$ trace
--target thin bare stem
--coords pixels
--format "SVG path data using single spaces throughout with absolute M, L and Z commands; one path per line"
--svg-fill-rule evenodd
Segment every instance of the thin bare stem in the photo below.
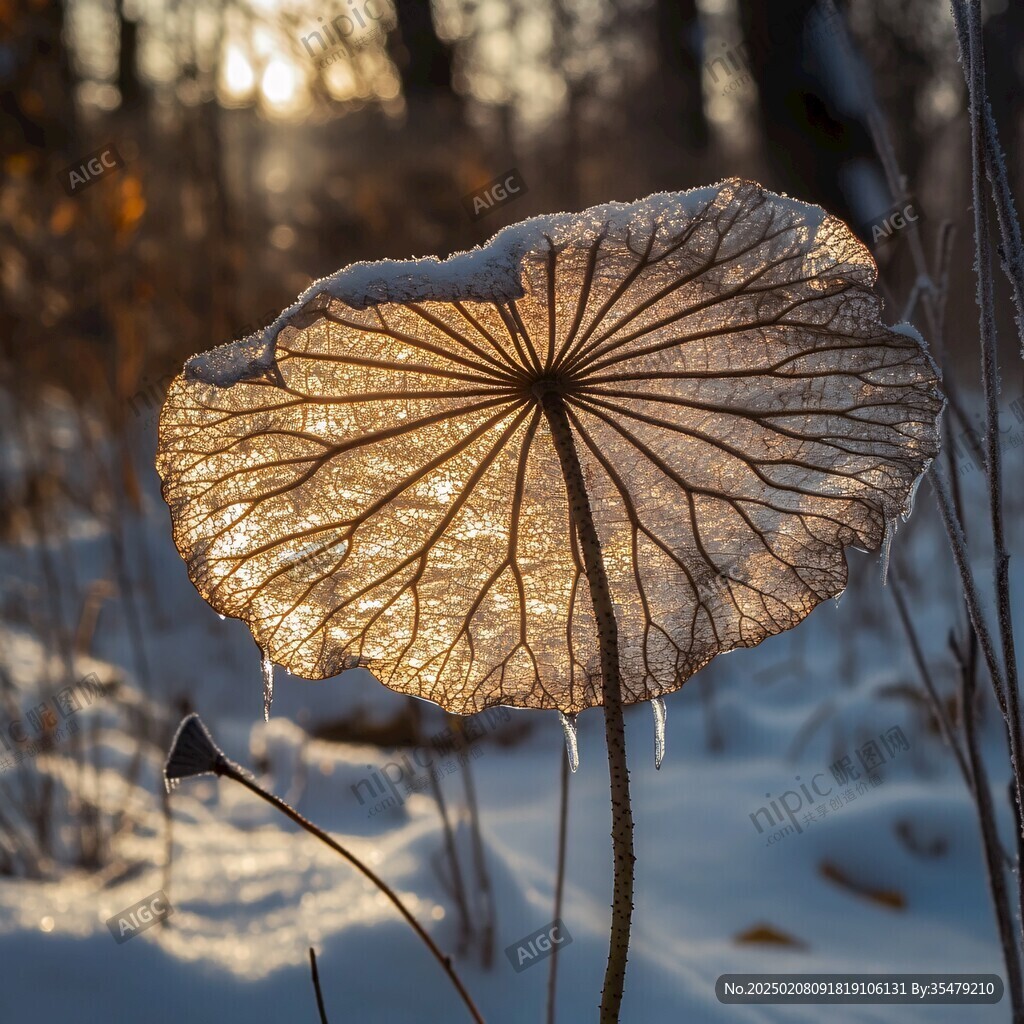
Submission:
M 1003 270 L 1010 283 L 1016 311 L 1018 334 L 1024 356 L 1024 247 L 1022 243 L 1021 230 L 1008 180 L 1004 156 L 1000 143 L 998 129 L 987 96 L 983 93 L 978 104 L 972 96 L 972 112 L 978 115 L 977 121 L 982 141 L 985 172 L 989 182 L 1002 240 L 1000 253 Z M 971 16 L 965 16 L 964 0 L 957 0 L 951 4 L 961 58 L 968 81 L 974 75 L 972 40 L 976 40 L 980 47 L 981 37 L 971 26 Z
M 219 757 L 215 770 L 216 774 L 229 778 L 239 783 L 339 854 L 378 888 L 396 908 L 425 944 L 451 980 L 476 1024 L 484 1024 L 483 1018 L 455 971 L 450 958 L 442 952 L 393 890 L 377 875 L 353 854 L 338 843 L 329 835 L 278 797 L 265 790 L 241 769 L 226 758 Z
M 325 1005 L 321 988 L 315 952 L 313 947 L 309 947 L 309 952 L 311 968 L 312 982 L 314 987 L 321 1024 L 329 1024 L 326 1012 Z
M 561 766 L 559 826 L 556 879 L 553 920 L 559 920 L 561 916 L 564 888 L 566 861 L 568 802 L 570 769 L 568 759 L 560 754 L 559 759 Z M 557 970 L 560 945 L 555 945 L 550 960 L 547 996 L 547 1011 L 546 1020 L 547 1024 L 555 1024 L 556 1010 Z
M 1020 736 L 1011 719 L 1007 699 L 1005 678 L 1002 674 L 992 639 L 983 615 L 974 578 L 969 565 L 965 538 L 941 473 L 936 468 L 932 474 L 932 485 L 964 591 L 964 598 L 974 638 L 984 657 L 1007 732 L 1015 797 L 1011 804 L 1014 816 L 1015 830 L 1018 837 L 1024 837 L 1022 825 L 1021 781 Z M 1018 866 L 1018 902 L 1024 913 L 1024 880 L 1020 863 Z M 1024 947 L 1024 933 L 1020 939 Z
M 866 103 L 868 129 L 881 164 L 894 202 L 902 202 L 909 199 L 905 177 L 900 170 L 888 123 L 878 103 L 870 74 L 860 71 L 861 64 L 854 51 L 844 17 L 833 0 L 824 0 L 823 9 L 831 24 L 841 25 L 839 40 L 850 70 L 858 79 L 858 93 Z M 937 309 L 937 290 L 928 268 L 918 223 L 915 219 L 907 224 L 907 234 L 912 258 L 921 288 L 921 303 L 925 312 L 929 330 L 933 337 L 938 336 L 940 319 Z
M 976 297 L 979 313 L 982 377 L 986 413 L 985 452 L 986 474 L 994 550 L 993 582 L 1005 677 L 1006 705 L 1015 783 L 1017 832 L 1024 830 L 1024 766 L 1020 760 L 1024 752 L 1009 585 L 1009 555 L 1006 544 L 1002 510 L 1002 461 L 999 443 L 998 408 L 999 374 L 988 217 L 982 183 L 986 162 L 984 112 L 987 106 L 980 0 L 954 0 L 954 11 L 962 52 L 965 28 L 968 58 L 964 65 L 968 88 L 972 146 L 972 179 L 975 243 Z M 1021 925 L 1024 929 L 1024 865 L 1019 865 L 1017 878 Z
M 1024 995 L 1018 951 L 1002 863 L 996 852 L 999 842 L 990 785 L 979 747 L 975 711 L 975 672 L 961 661 L 960 669 L 962 714 L 973 781 L 973 788 L 983 842 L 986 870 L 1007 972 L 1007 980 L 1011 999 L 1013 1023 L 1018 1024 L 1024 1023 Z
M 453 715 L 453 730 L 457 737 L 464 761 L 463 769 L 461 774 L 465 792 L 471 832 L 474 869 L 480 892 L 481 912 L 483 918 L 482 965 L 486 970 L 492 966 L 496 915 L 493 890 L 486 862 L 486 853 L 480 829 L 480 813 L 471 766 L 471 760 L 463 720 Z
M 1024 251 L 993 118 L 985 95 L 979 2 L 971 0 L 970 16 L 963 0 L 953 0 L 952 7 L 970 96 L 979 313 L 982 326 L 982 360 L 986 402 L 988 455 L 987 478 L 996 551 L 995 584 L 1005 675 L 984 618 L 968 556 L 959 499 L 958 479 L 953 478 L 954 498 L 937 468 L 932 473 L 933 488 L 962 584 L 974 640 L 984 656 L 1008 734 L 1015 797 L 1012 804 L 1019 847 L 1024 831 L 1024 800 L 1021 759 L 1022 741 L 1012 629 L 1009 613 L 1008 560 L 1001 559 L 1002 542 L 1001 481 L 997 431 L 998 415 L 995 403 L 998 387 L 988 230 L 980 184 L 981 167 L 989 176 L 1003 238 L 1003 267 L 1011 281 L 1018 313 L 1018 328 L 1024 339 Z M 917 224 L 911 222 L 908 234 L 922 302 L 937 353 L 942 352 L 953 232 L 945 225 L 940 233 L 937 252 L 938 288 L 927 266 Z M 862 91 L 867 98 L 869 127 L 894 197 L 905 196 L 905 179 L 899 171 L 891 136 L 866 75 Z M 1002 846 L 984 834 L 986 822 L 981 800 L 992 796 L 975 785 L 987 859 Z M 998 917 L 1011 917 L 1005 904 L 1006 892 L 1001 874 L 992 889 Z M 945 384 L 951 408 L 964 429 L 968 426 L 966 415 L 950 381 Z M 1018 864 L 1019 899 L 1024 926 L 1024 865 Z M 832 0 L 825 0 L 830 14 L 838 16 Z M 964 768 L 958 746 L 954 746 L 962 772 Z M 947 439 L 951 428 L 947 417 Z M 1014 968 L 1019 970 L 1014 951 Z
M 446 890 L 453 899 L 459 914 L 459 936 L 456 948 L 459 955 L 464 955 L 468 949 L 473 931 L 460 864 L 449 814 L 437 772 L 433 770 L 432 761 L 426 773 L 442 825 L 445 849 L 450 865 L 450 877 L 446 877 L 441 866 L 437 867 L 438 875 Z M 405 701 L 415 734 L 422 735 L 422 714 L 420 702 L 409 695 Z
M 920 640 L 914 627 L 903 591 L 902 579 L 896 577 L 893 581 L 892 593 L 897 607 L 898 615 L 909 642 L 913 658 L 944 739 L 953 752 L 968 792 L 976 800 L 974 792 L 974 778 L 959 739 L 957 729 L 946 706 L 941 699 L 924 655 Z M 999 839 L 997 831 L 989 834 L 982 829 L 982 839 L 986 844 L 991 841 L 996 843 L 996 853 L 1006 867 L 1014 868 L 1014 861 Z M 968 624 L 968 633 L 973 651 L 977 651 L 977 640 Z
M 1014 731 L 1010 728 L 1007 703 L 1005 678 L 996 654 L 991 634 L 983 614 L 975 580 L 969 564 L 966 543 L 960 521 L 954 510 L 943 474 L 937 466 L 932 469 L 930 479 L 964 591 L 964 598 L 971 624 L 976 635 L 989 672 L 1000 710 L 1006 720 L 1012 748 Z
M 891 592 L 897 609 L 898 617 L 909 642 L 913 658 L 944 740 L 952 751 L 968 790 L 972 790 L 972 775 L 945 706 L 940 698 L 907 607 L 901 578 L 897 577 L 892 580 Z
M 438 779 L 432 771 L 428 773 L 432 792 L 441 820 L 443 831 L 445 852 L 450 866 L 450 877 L 446 879 L 442 869 L 438 867 L 438 873 L 455 903 L 459 913 L 459 936 L 456 951 L 462 956 L 468 949 L 473 933 L 473 927 L 459 858 L 447 805 Z
M 571 515 L 583 557 L 600 644 L 602 691 L 611 798 L 613 854 L 613 897 L 609 955 L 602 994 L 600 1024 L 616 1024 L 619 1018 L 628 953 L 634 883 L 633 820 L 630 797 L 621 688 L 617 625 L 600 544 L 584 479 L 563 399 L 556 390 L 545 390 L 542 395 L 543 409 L 550 427 L 566 485 Z
M 937 297 L 935 307 L 935 312 L 937 323 L 937 332 L 932 338 L 936 361 L 941 365 L 944 365 L 945 343 L 945 322 L 950 286 L 950 275 L 954 243 L 956 235 L 955 227 L 951 221 L 944 221 L 940 227 L 936 245 L 935 265 L 937 280 Z
M 1006 545 L 1002 511 L 1002 461 L 999 443 L 998 408 L 999 373 L 994 307 L 994 291 L 991 272 L 989 226 L 981 183 L 985 159 L 983 119 L 982 113 L 987 101 L 984 79 L 984 55 L 982 37 L 980 2 L 973 0 L 968 6 L 966 19 L 970 58 L 966 71 L 971 103 L 973 201 L 976 245 L 977 302 L 979 309 L 979 325 L 982 353 L 982 377 L 986 408 L 986 468 L 995 555 L 994 578 L 997 612 L 1008 693 L 1009 709 L 1018 733 L 1018 750 L 1023 745 L 1020 741 L 1020 719 L 1014 637 L 1010 607 L 1009 574 L 1009 556 Z M 963 11 L 963 0 L 958 0 L 956 7 Z

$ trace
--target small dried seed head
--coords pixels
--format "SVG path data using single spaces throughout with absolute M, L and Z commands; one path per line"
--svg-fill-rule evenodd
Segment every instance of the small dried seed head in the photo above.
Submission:
M 193 713 L 182 721 L 173 740 L 164 769 L 164 781 L 169 792 L 181 779 L 212 773 L 219 773 L 220 769 L 229 763 L 222 751 L 215 744 L 209 732 L 198 715 Z

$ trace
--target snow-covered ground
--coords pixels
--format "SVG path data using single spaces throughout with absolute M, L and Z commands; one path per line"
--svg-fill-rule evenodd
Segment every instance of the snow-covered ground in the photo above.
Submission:
M 721 659 L 668 700 L 668 752 L 663 768 L 654 770 L 651 708 L 632 708 L 627 717 L 637 849 L 636 912 L 622 1019 L 630 1024 L 803 1021 L 980 1022 L 1009 1020 L 1008 1000 L 994 1006 L 738 1006 L 718 1003 L 714 983 L 722 973 L 995 973 L 1005 977 L 984 875 L 974 809 L 958 772 L 917 702 L 899 688 L 918 685 L 890 593 L 881 587 L 876 557 L 851 553 L 854 580 L 839 606 L 823 605 L 798 630 Z M 0 1021 L 50 1024 L 286 1022 L 317 1019 L 306 949 L 316 946 L 329 1019 L 370 1024 L 469 1020 L 450 983 L 391 905 L 343 861 L 236 784 L 207 778 L 183 783 L 172 795 L 174 856 L 169 881 L 164 872 L 165 838 L 155 745 L 127 801 L 135 824 L 115 844 L 119 862 L 136 866 L 118 874 L 75 873 L 50 882 L 0 878 Z M 272 722 L 263 723 L 259 655 L 243 625 L 218 619 L 193 590 L 170 539 L 166 510 L 150 488 L 144 513 L 126 532 L 129 568 L 138 590 L 150 680 L 137 679 L 137 659 L 116 601 L 101 611 L 91 656 L 75 670 L 123 680 L 121 691 L 77 713 L 83 723 L 102 723 L 99 787 L 113 802 L 135 741 L 118 723 L 118 702 L 188 698 L 226 752 L 364 859 L 394 887 L 445 950 L 456 950 L 458 911 L 445 881 L 444 832 L 429 789 L 375 816 L 356 794 L 400 755 L 377 746 L 310 739 L 316 727 L 362 710 L 373 722 L 399 715 L 408 703 L 359 670 L 323 684 L 296 680 L 278 670 Z M 497 914 L 494 963 L 484 970 L 477 944 L 455 961 L 489 1023 L 543 1021 L 549 960 L 517 974 L 502 951 L 552 919 L 563 733 L 554 715 L 512 710 L 510 722 L 486 727 L 469 762 Z M 580 767 L 570 784 L 568 864 L 562 920 L 573 940 L 559 955 L 559 1022 L 594 1021 L 606 956 L 611 866 L 606 764 L 600 711 L 579 718 Z M 915 517 L 893 544 L 897 568 L 930 582 L 915 588 L 914 616 L 941 686 L 951 689 L 946 637 L 956 591 L 925 483 Z M 751 818 L 775 799 L 799 800 L 801 784 L 839 792 L 829 766 L 898 725 L 910 748 L 892 754 L 868 788 L 813 821 L 771 842 Z M 0 652 L 16 689 L 45 694 L 46 651 L 27 623 L 6 622 Z M 457 768 L 441 780 L 470 900 L 479 901 L 465 798 L 466 768 Z M 170 919 L 123 944 L 114 943 L 106 919 L 162 888 L 174 908 Z M 79 587 L 108 573 L 109 539 L 84 523 L 73 531 L 69 549 Z M 0 785 L 14 787 L 20 775 L 58 773 L 64 746 L 0 773 Z M 1006 770 L 996 715 L 986 716 L 985 732 L 999 806 Z M 25 552 L 2 550 L 6 606 L 18 592 Z M 738 939 L 768 931 L 792 940 L 786 945 Z M 1019 480 L 1019 453 L 1008 456 L 1007 478 Z

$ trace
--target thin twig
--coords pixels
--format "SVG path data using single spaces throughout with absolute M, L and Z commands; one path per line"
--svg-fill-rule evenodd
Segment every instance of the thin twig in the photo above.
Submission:
M 480 829 L 480 813 L 470 761 L 471 757 L 463 721 L 454 715 L 454 731 L 458 737 L 464 762 L 461 773 L 469 816 L 474 869 L 482 903 L 483 929 L 482 966 L 489 970 L 493 962 L 494 935 L 496 924 L 496 911 L 492 886 L 486 862 L 486 853 Z
M 956 235 L 955 226 L 950 220 L 942 221 L 936 243 L 935 269 L 937 280 L 937 295 L 935 305 L 935 314 L 937 322 L 937 333 L 933 339 L 936 360 L 941 366 L 944 361 L 944 341 L 945 319 L 950 288 L 950 273 L 954 244 Z
M 988 777 L 979 748 L 974 706 L 975 696 L 975 672 L 960 661 L 961 701 L 964 727 L 973 780 L 973 788 L 983 842 L 986 870 L 1007 972 L 1014 1024 L 1024 1022 L 1024 995 L 1018 951 L 1002 865 L 995 852 L 999 845 L 995 814 Z
M 976 242 L 978 261 L 980 317 L 990 316 L 991 302 L 982 299 L 989 249 L 984 211 L 977 182 L 979 146 L 994 191 L 1004 239 L 1004 269 L 1009 275 L 1016 269 L 1019 284 L 1024 278 L 1019 226 L 1015 220 L 994 124 L 984 91 L 980 46 L 980 6 L 972 0 L 977 20 L 973 55 L 960 0 L 952 0 L 965 71 L 972 97 L 972 141 L 974 145 Z M 983 615 L 968 557 L 959 498 L 959 480 L 953 476 L 953 499 L 937 466 L 932 473 L 933 488 L 965 594 L 965 602 L 975 641 L 982 651 L 1007 729 L 1016 796 L 1012 804 L 1018 841 L 1024 836 L 1024 809 L 1021 786 L 1021 733 L 1017 702 L 1015 665 L 1004 674 Z M 952 230 L 943 226 L 938 243 L 938 270 L 940 286 L 922 290 L 921 298 L 937 354 L 942 352 L 952 241 Z M 868 79 L 864 79 L 862 93 L 867 98 L 869 127 L 894 197 L 905 195 L 905 180 L 899 171 L 890 134 Z M 988 356 L 994 353 L 994 324 L 988 349 L 983 338 L 983 368 L 989 373 L 986 394 L 989 416 L 989 443 L 995 443 L 992 397 L 998 384 L 997 365 Z M 934 281 L 929 274 L 916 221 L 908 225 L 910 247 L 918 277 Z M 1008 586 L 1001 587 L 1001 571 L 997 555 L 996 584 L 1003 652 L 1012 652 L 1012 624 L 1003 630 L 1004 606 L 1000 593 L 1008 595 Z M 953 412 L 964 430 L 969 427 L 964 410 L 950 381 L 944 385 Z M 1000 920 L 1009 915 L 1001 873 L 992 894 Z M 1001 492 L 997 450 L 989 468 L 996 463 L 996 478 L 988 473 L 990 493 L 998 500 Z M 1021 908 L 1024 912 L 1024 865 L 1018 864 Z M 1020 329 L 1023 312 L 1020 296 L 1023 288 L 1014 285 Z M 986 839 L 986 858 L 993 858 L 997 843 Z M 992 796 L 977 786 L 976 802 Z M 1001 511 L 994 511 L 994 526 L 1001 530 Z M 832 0 L 824 0 L 832 15 L 839 17 Z M 982 111 L 983 128 L 979 131 L 977 112 Z M 1014 682 L 1011 693 L 1007 682 L 1011 671 Z M 945 426 L 947 442 L 951 428 L 948 417 Z M 1016 971 L 1018 966 L 1014 950 L 1012 961 Z M 979 802 L 979 816 L 985 813 Z M 1010 942 L 1015 941 L 1011 925 Z
M 352 853 L 338 843 L 333 838 L 278 797 L 264 789 L 241 769 L 226 758 L 222 757 L 217 762 L 216 773 L 239 783 L 278 810 L 295 823 L 339 854 L 376 886 L 396 908 L 425 944 L 448 975 L 474 1020 L 479 1024 L 483 1024 L 483 1019 L 452 965 L 451 958 L 442 953 L 434 942 L 390 886 Z
M 998 407 L 999 375 L 996 328 L 994 317 L 994 291 L 991 273 L 989 226 L 981 183 L 985 160 L 982 122 L 982 110 L 987 101 L 984 80 L 984 58 L 979 0 L 972 0 L 967 10 L 967 25 L 970 57 L 968 72 L 973 148 L 973 194 L 976 247 L 977 300 L 982 354 L 982 377 L 986 406 L 986 465 L 995 559 L 994 584 L 1010 714 L 1017 733 L 1018 751 L 1022 747 L 1015 650 L 1009 591 L 1009 556 L 1006 545 L 1002 509 L 1002 458 L 999 444 Z M 963 11 L 964 0 L 957 0 L 955 7 Z
M 474 933 L 454 835 L 445 799 L 440 784 L 439 773 L 434 772 L 432 756 L 426 772 L 442 825 L 446 855 L 449 861 L 451 874 L 447 879 L 439 867 L 438 874 L 446 890 L 455 902 L 459 915 L 459 935 L 457 947 L 458 955 L 463 955 L 467 950 Z M 421 737 L 422 717 L 420 702 L 409 695 L 407 704 L 415 735 Z
M 1021 824 L 1020 779 L 1020 763 L 1016 733 L 1011 723 L 1005 690 L 1006 684 L 996 657 L 992 638 L 982 612 L 974 578 L 968 562 L 966 543 L 960 523 L 960 518 L 954 510 L 942 475 L 936 466 L 931 477 L 933 489 L 964 591 L 964 600 L 974 638 L 984 657 L 1006 729 L 1016 796 L 1012 804 L 1016 834 L 1024 836 Z M 1017 867 L 1019 893 L 1024 894 L 1024 882 L 1021 865 Z
M 455 902 L 459 915 L 459 933 L 457 951 L 459 955 L 465 954 L 475 933 L 469 907 L 455 838 L 446 802 L 438 779 L 432 770 L 427 773 L 430 781 L 431 791 L 441 819 L 445 852 L 449 861 L 450 878 L 444 879 L 442 870 L 438 866 L 438 872 L 449 894 Z
M 919 300 L 923 292 L 925 284 L 930 286 L 930 280 L 921 278 L 916 279 L 900 316 L 900 320 L 904 322 L 911 322 Z
M 962 49 L 965 26 L 968 59 L 964 65 L 968 88 L 972 146 L 972 181 L 975 241 L 976 301 L 978 306 L 982 375 L 986 414 L 985 446 L 986 477 L 994 551 L 993 582 L 1005 677 L 1007 713 L 1016 792 L 1016 824 L 1018 833 L 1024 831 L 1024 765 L 1020 762 L 1024 751 L 1009 584 L 1009 555 L 1006 545 L 1002 508 L 1002 458 L 999 444 L 998 409 L 999 374 L 988 217 L 982 183 L 986 160 L 985 145 L 984 111 L 987 105 L 980 0 L 955 0 L 953 7 Z M 1021 924 L 1024 929 L 1024 865 L 1020 865 L 1017 877 Z
M 983 614 L 975 580 L 969 563 L 965 539 L 959 518 L 954 511 L 944 476 L 938 466 L 934 466 L 930 475 L 930 480 L 954 559 L 964 591 L 965 602 L 972 627 L 976 635 L 992 681 L 994 691 L 1013 743 L 1013 732 L 1010 728 L 1007 705 L 1005 678 L 1000 664 L 996 656 L 992 638 Z
M 881 164 L 894 202 L 904 202 L 910 198 L 906 185 L 906 178 L 900 170 L 887 121 L 878 103 L 872 81 L 867 72 L 859 72 L 860 67 L 844 16 L 839 10 L 834 0 L 824 0 L 822 7 L 831 24 L 839 25 L 839 43 L 844 52 L 850 72 L 858 78 L 858 93 L 866 106 L 868 128 L 877 155 Z M 907 223 L 906 231 L 917 278 L 922 286 L 921 301 L 932 337 L 939 333 L 939 318 L 937 314 L 937 291 L 928 268 L 917 219 Z
M 315 952 L 311 945 L 309 952 L 312 978 L 321 1024 L 329 1024 L 325 1009 L 325 1005 L 321 988 Z
M 566 859 L 568 802 L 570 769 L 567 757 L 561 755 L 561 750 L 558 755 L 561 767 L 559 826 L 556 879 L 553 920 L 560 920 L 563 900 Z M 546 1024 L 555 1024 L 556 1010 L 557 968 L 559 956 L 560 944 L 556 944 L 552 952 L 548 979 Z
M 979 116 L 979 130 L 982 137 L 985 172 L 989 182 L 1002 240 L 1000 253 L 1003 270 L 1010 283 L 1016 311 L 1018 334 L 1024 356 L 1024 247 L 1022 243 L 1021 230 L 1008 180 L 1004 156 L 999 139 L 999 132 L 987 96 L 983 94 L 981 103 L 974 110 Z M 974 32 L 970 23 L 972 19 L 966 16 L 961 0 L 951 4 L 960 53 L 966 76 L 973 75 L 971 42 Z M 980 34 L 974 38 L 981 42 Z
M 903 584 L 901 578 L 894 578 L 892 591 L 897 607 L 898 615 L 909 642 L 913 658 L 944 739 L 953 752 L 968 792 L 976 799 L 974 792 L 974 778 L 961 747 L 956 727 L 940 697 L 911 618 L 902 589 Z M 983 841 L 988 842 L 990 838 L 997 844 L 997 852 L 1004 865 L 1013 869 L 1014 860 L 1000 841 L 997 832 L 990 837 L 983 832 Z M 973 651 L 977 649 L 977 637 L 967 628 Z
M 891 592 L 897 609 L 898 617 L 909 642 L 913 659 L 944 740 L 953 753 L 969 792 L 972 787 L 972 776 L 946 708 L 938 693 L 910 616 L 902 590 L 902 581 L 894 572 L 892 581 Z

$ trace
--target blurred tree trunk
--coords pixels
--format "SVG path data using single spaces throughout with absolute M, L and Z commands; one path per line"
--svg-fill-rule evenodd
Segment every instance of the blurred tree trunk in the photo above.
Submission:
M 706 148 L 709 136 L 702 95 L 703 37 L 696 0 L 656 0 L 654 14 L 660 79 L 657 83 L 657 119 L 662 130 L 672 139 L 686 148 L 701 150 Z
M 993 113 L 1000 132 L 1000 141 L 1005 152 L 1011 155 L 1008 166 L 1011 182 L 1022 180 L 1014 157 L 1018 153 L 1024 102 L 1024 5 L 1018 0 L 1013 0 L 1001 12 L 990 17 L 985 26 L 985 55 L 988 87 Z
M 392 34 L 392 54 L 400 75 L 404 95 L 408 103 L 421 99 L 456 98 L 452 86 L 452 55 L 449 47 L 437 34 L 433 21 L 430 0 L 395 0 L 397 31 Z
M 759 121 L 773 186 L 819 204 L 847 220 L 863 223 L 866 218 L 883 213 L 884 209 L 859 210 L 858 205 L 875 203 L 857 198 L 870 191 L 865 182 L 873 182 L 885 202 L 884 178 L 877 160 L 862 106 L 863 99 L 849 66 L 844 65 L 838 38 L 831 32 L 823 32 L 811 43 L 806 28 L 815 0 L 774 0 L 770 5 L 754 0 L 740 0 L 739 8 L 747 61 L 758 92 Z
M 142 86 L 138 72 L 138 23 L 126 16 L 124 0 L 117 0 L 117 13 L 119 48 L 117 78 L 117 85 L 121 98 L 121 106 L 123 110 L 133 110 L 140 105 L 144 97 Z
M 34 3 L 29 0 L 14 0 L 7 4 L 0 4 L 0 32 L 5 58 L 0 64 L 0 129 L 0 149 L 5 155 L 22 154 L 32 158 L 34 174 L 47 175 L 51 172 L 46 158 L 56 156 L 68 161 L 78 155 L 78 132 L 74 100 L 75 80 L 64 41 L 65 6 L 60 3 Z

